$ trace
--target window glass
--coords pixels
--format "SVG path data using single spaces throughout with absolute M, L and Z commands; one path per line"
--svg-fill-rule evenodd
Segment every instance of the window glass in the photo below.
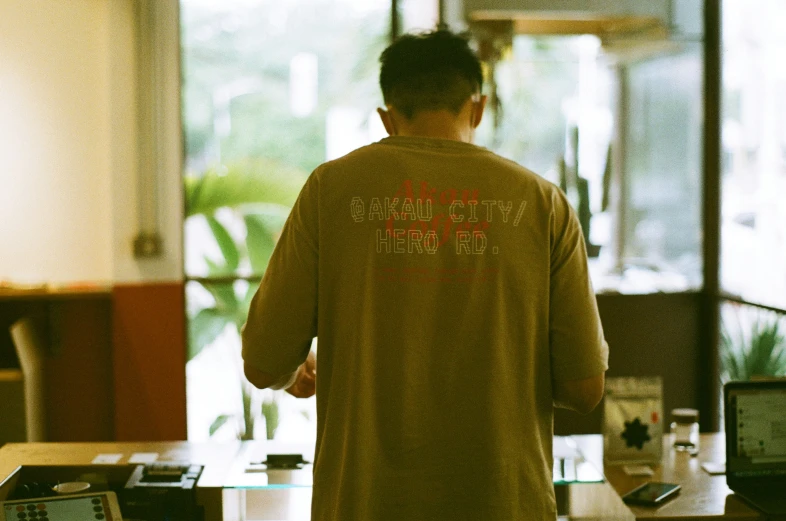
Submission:
M 419 32 L 433 30 L 437 26 L 439 19 L 439 0 L 403 0 L 399 2 L 399 8 L 402 33 Z
M 745 300 L 786 310 L 786 95 L 786 63 L 783 59 L 786 37 L 783 27 L 786 22 L 786 2 L 751 0 L 724 0 L 723 5 L 723 88 L 722 145 L 723 149 L 722 200 L 721 285 L 725 292 Z
M 702 283 L 702 261 L 701 208 L 702 184 L 703 53 L 701 44 L 688 42 L 669 42 L 650 56 L 625 66 L 628 86 L 623 170 L 624 176 L 622 195 L 624 201 L 620 221 L 618 255 L 614 265 L 622 288 L 639 292 L 700 290 Z
M 594 286 L 600 292 L 642 293 L 693 290 L 701 287 L 701 168 L 702 58 L 701 43 L 668 41 L 604 42 L 593 36 L 516 36 L 489 71 L 492 81 L 487 90 L 491 97 L 488 115 L 479 129 L 479 143 L 513 160 L 562 187 L 577 212 L 585 234 Z
M 603 71 L 596 61 L 599 42 L 595 37 L 547 37 L 515 36 L 510 48 L 492 70 L 494 84 L 487 86 L 486 93 L 490 95 L 490 105 L 478 136 L 479 144 L 486 146 L 557 183 L 559 182 L 558 162 L 564 157 L 567 138 L 570 129 L 578 125 L 583 111 L 599 117 L 599 126 L 605 125 L 601 132 L 592 133 L 592 137 L 605 132 L 606 142 L 609 138 L 610 110 L 608 99 L 604 99 L 604 86 L 599 93 L 598 86 Z M 580 167 L 595 173 L 599 170 L 596 162 L 582 164 L 579 157 Z M 580 73 L 589 60 L 590 71 L 582 77 L 583 81 L 580 85 Z M 584 148 L 588 159 L 591 154 L 589 146 Z
M 185 179 L 186 199 L 185 247 L 189 328 L 188 397 L 188 439 L 280 436 L 290 440 L 315 436 L 314 400 L 297 400 L 282 392 L 252 390 L 242 376 L 238 330 L 245 320 L 249 299 L 258 284 L 285 219 L 304 181 L 315 166 L 383 137 L 385 131 L 373 110 L 382 103 L 377 84 L 379 55 L 387 44 L 390 21 L 390 0 L 228 0 L 220 3 L 207 0 L 181 0 L 181 36 L 183 75 L 182 102 L 186 157 Z

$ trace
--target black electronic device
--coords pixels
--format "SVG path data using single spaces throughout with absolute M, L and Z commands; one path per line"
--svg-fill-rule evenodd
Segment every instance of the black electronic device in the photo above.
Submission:
M 786 380 L 761 380 L 757 381 L 731 382 L 724 385 L 724 405 L 726 456 L 726 483 L 736 494 L 761 511 L 770 515 L 786 515 L 786 442 L 786 421 L 783 412 L 786 407 Z
M 137 466 L 128 479 L 121 494 L 123 512 L 128 518 L 151 520 L 156 519 L 186 521 L 203 518 L 203 513 L 196 505 L 195 490 L 197 481 L 203 469 L 202 465 L 192 465 L 186 462 L 157 462 Z M 150 512 L 157 512 L 156 517 L 151 517 Z
M 106 497 L 115 497 L 124 518 L 142 521 L 204 521 L 204 508 L 197 503 L 196 485 L 204 466 L 183 462 L 157 462 L 144 465 L 101 465 L 79 466 L 58 465 L 50 466 L 21 466 L 0 484 L 0 501 L 17 501 L 35 505 L 44 505 L 46 511 L 54 513 L 62 510 L 66 504 L 70 508 L 81 508 L 82 503 L 74 501 L 65 502 L 58 498 L 58 503 L 52 503 L 52 508 L 47 507 L 58 487 L 65 483 L 85 485 L 90 494 L 112 493 Z M 78 518 L 72 516 L 64 518 L 70 521 Z M 40 520 L 41 516 L 33 516 Z
M 308 461 L 304 460 L 302 454 L 268 454 L 267 459 L 263 463 L 269 469 L 290 469 L 288 470 L 301 469 L 305 465 L 309 463 Z
M 159 462 L 143 465 L 139 465 L 132 473 L 127 482 L 125 488 L 128 489 L 149 487 L 156 488 L 193 489 L 203 469 L 202 465 L 191 465 L 187 463 Z
M 0 520 L 9 521 L 65 521 L 84 520 L 123 521 L 115 492 L 105 491 L 95 493 L 38 498 L 34 500 L 26 499 L 7 501 L 0 501 Z
M 622 498 L 625 503 L 636 505 L 649 506 L 658 506 L 677 495 L 682 486 L 676 484 L 657 482 L 649 482 L 640 486 L 625 494 Z

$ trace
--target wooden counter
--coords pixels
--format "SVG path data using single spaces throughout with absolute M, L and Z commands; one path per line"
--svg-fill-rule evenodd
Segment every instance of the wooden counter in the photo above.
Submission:
M 269 445 L 262 441 L 225 443 L 147 442 L 9 444 L 0 448 L 0 482 L 20 465 L 89 465 L 98 454 L 122 454 L 118 464 L 126 464 L 133 453 L 159 453 L 159 461 L 189 461 L 206 466 L 198 483 L 197 501 L 206 507 L 207 521 L 231 521 L 241 519 L 246 512 L 254 519 L 308 519 L 302 515 L 311 498 L 310 482 L 291 488 L 276 486 L 262 487 L 251 484 L 252 476 L 243 472 L 247 464 L 265 454 Z M 605 467 L 606 483 L 568 485 L 560 491 L 564 499 L 567 516 L 559 519 L 590 521 L 623 521 L 660 519 L 705 520 L 719 519 L 758 520 L 764 517 L 732 494 L 723 475 L 711 476 L 699 467 L 703 461 L 721 462 L 725 460 L 723 434 L 701 435 L 700 454 L 696 457 L 672 451 L 668 437 L 664 441 L 664 458 L 652 477 L 630 477 L 618 466 Z M 658 508 L 632 507 L 625 506 L 619 496 L 647 481 L 666 481 L 683 485 L 679 496 Z M 580 435 L 572 437 L 588 461 L 601 468 L 603 445 L 601 435 Z M 287 449 L 270 452 L 292 452 Z
M 654 475 L 650 477 L 633 477 L 626 475 L 621 466 L 606 466 L 604 470 L 607 480 L 621 496 L 638 486 L 649 481 L 659 481 L 680 484 L 682 489 L 677 497 L 656 508 L 635 506 L 629 507 L 638 520 L 667 519 L 703 520 L 722 519 L 758 520 L 764 518 L 760 513 L 748 506 L 727 487 L 725 475 L 710 475 L 701 468 L 701 463 L 707 461 L 721 463 L 725 462 L 725 438 L 723 433 L 713 433 L 700 435 L 700 450 L 698 456 L 692 457 L 687 453 L 675 451 L 671 445 L 672 441 L 669 435 L 664 437 L 663 459 L 661 465 L 653 467 Z
M 126 465 L 134 453 L 158 453 L 158 461 L 187 461 L 205 466 L 196 488 L 197 503 L 205 507 L 206 521 L 238 520 L 242 517 L 237 515 L 237 503 L 226 505 L 223 499 L 223 487 L 241 446 L 241 441 L 230 443 L 149 442 L 51 443 L 11 443 L 0 447 L 0 483 L 22 465 L 90 465 L 98 454 L 120 454 L 121 458 L 115 464 Z
M 292 488 L 276 484 L 269 486 L 255 485 L 253 474 L 243 474 L 247 464 L 265 454 L 267 445 L 265 441 L 254 441 L 217 444 L 178 442 L 39 443 L 11 443 L 0 448 L 0 482 L 22 465 L 90 465 L 98 454 L 122 454 L 115 464 L 126 465 L 134 453 L 159 453 L 158 461 L 188 461 L 206 466 L 198 482 L 197 502 L 206 508 L 206 521 L 238 521 L 245 518 L 260 520 L 283 520 L 302 521 L 308 518 L 311 495 L 310 482 Z M 591 483 L 565 486 L 568 516 L 560 519 L 580 521 L 633 521 L 633 516 L 608 483 Z M 599 436 L 585 436 L 583 440 L 593 446 L 603 447 Z M 292 452 L 279 448 L 274 452 Z M 595 459 L 601 454 L 593 453 Z M 311 469 L 298 472 L 308 473 Z

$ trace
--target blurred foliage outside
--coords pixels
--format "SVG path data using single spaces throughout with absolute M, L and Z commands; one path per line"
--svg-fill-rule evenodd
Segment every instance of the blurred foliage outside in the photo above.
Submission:
M 580 37 L 538 37 L 518 36 L 513 39 L 513 45 L 496 67 L 495 76 L 499 98 L 498 128 L 490 128 L 494 116 L 489 112 L 479 136 L 479 143 L 539 174 L 547 177 L 554 182 L 558 181 L 556 171 L 558 158 L 564 153 L 567 125 L 566 102 L 578 96 L 579 49 L 584 40 Z
M 204 257 L 208 269 L 208 279 L 197 282 L 212 296 L 213 304 L 189 313 L 188 361 L 193 360 L 205 346 L 212 345 L 229 325 L 239 334 L 247 316 L 250 303 L 256 290 L 256 284 L 247 284 L 240 293 L 234 284 L 224 281 L 210 282 L 211 277 L 218 278 L 232 276 L 244 265 L 244 271 L 263 274 L 273 250 L 277 238 L 303 182 L 302 177 L 270 162 L 256 160 L 229 166 L 222 175 L 211 169 L 200 177 L 188 176 L 184 179 L 186 208 L 186 219 L 201 218 L 205 220 L 220 251 L 219 258 Z M 243 407 L 242 417 L 225 414 L 218 415 L 209 428 L 210 435 L 233 420 L 239 439 L 253 439 L 256 414 L 254 408 L 254 387 L 244 379 L 240 361 L 235 359 Z M 272 440 L 278 423 L 279 414 L 276 397 L 270 396 L 262 402 L 261 409 L 266 420 L 267 437 Z M 216 217 L 220 210 L 230 211 L 230 217 L 245 224 L 245 238 L 233 236 L 229 228 Z
M 298 190 L 311 170 L 326 159 L 330 110 L 349 107 L 369 117 L 382 100 L 377 87 L 378 55 L 387 44 L 389 2 L 369 0 L 362 9 L 355 0 L 294 0 L 247 2 L 232 0 L 221 5 L 202 0 L 181 0 L 183 83 L 182 96 L 186 159 L 186 274 L 198 278 L 199 291 L 189 291 L 189 360 L 193 360 L 205 346 L 221 342 L 221 333 L 242 327 L 256 284 L 231 284 L 232 277 L 260 277 Z M 697 284 L 698 244 L 697 124 L 694 107 L 701 106 L 697 44 L 683 52 L 642 64 L 633 72 L 634 104 L 632 131 L 647 131 L 631 141 L 632 199 L 625 221 L 630 257 L 642 265 L 671 266 L 680 277 L 674 286 Z M 497 65 L 495 77 L 501 101 L 501 116 L 495 129 L 488 113 L 479 132 L 477 142 L 556 182 L 556 159 L 564 153 L 566 127 L 580 103 L 579 39 L 516 37 L 510 50 Z M 747 311 L 743 319 L 725 315 L 721 350 L 725 380 L 786 373 L 783 321 L 766 314 L 753 320 Z M 581 139 L 599 141 L 582 147 L 583 172 L 590 179 L 593 213 L 600 210 L 599 180 L 602 168 L 598 154 L 604 153 L 610 132 L 608 78 L 599 76 L 592 118 L 600 127 L 583 126 Z M 318 101 L 309 115 L 295 115 L 290 107 L 292 58 L 302 52 L 317 57 Z M 248 437 L 253 434 L 253 394 L 240 374 L 244 415 L 237 434 Z M 274 424 L 280 414 L 274 399 L 266 399 L 261 408 Z M 211 423 L 210 435 L 232 422 L 231 414 L 222 414 Z M 663 155 L 677 143 L 680 154 Z M 733 117 L 736 105 L 726 100 Z M 670 221 L 679 214 L 677 229 Z M 727 200 L 735 191 L 723 190 Z M 724 199 L 724 211 L 733 205 Z M 585 153 L 595 147 L 596 157 Z
M 220 175 L 212 169 L 200 177 L 188 176 L 184 179 L 186 208 L 186 219 L 201 218 L 207 223 L 221 255 L 216 259 L 205 256 L 204 260 L 208 268 L 208 279 L 232 276 L 240 270 L 260 275 L 264 273 L 276 241 L 303 182 L 302 177 L 274 164 L 259 160 L 246 162 L 227 168 L 227 173 Z M 225 282 L 213 284 L 208 281 L 201 281 L 202 286 L 212 295 L 216 305 L 203 308 L 190 318 L 189 360 L 193 359 L 205 345 L 212 343 L 228 323 L 233 323 L 238 330 L 245 322 L 250 301 L 257 287 L 250 285 L 243 295 L 237 295 L 235 289 Z M 216 217 L 217 211 L 231 208 L 231 216 L 243 221 L 246 236 L 240 238 Z
M 217 162 L 230 163 L 251 157 L 268 159 L 308 173 L 325 159 L 326 115 L 331 108 L 345 106 L 362 108 L 370 113 L 380 100 L 376 83 L 378 56 L 387 43 L 388 10 L 369 8 L 356 12 L 341 7 L 347 3 L 335 0 L 291 0 L 280 2 L 235 3 L 231 8 L 208 6 L 182 0 L 182 48 L 184 76 L 183 99 L 186 142 L 187 170 L 201 173 Z M 318 67 L 318 101 L 313 112 L 306 117 L 295 115 L 290 109 L 290 69 L 293 57 L 301 53 L 316 55 Z M 222 99 L 228 103 L 229 121 L 222 112 Z M 389 4 L 371 0 L 369 6 Z
M 238 333 L 246 319 L 249 306 L 287 216 L 309 172 L 326 159 L 330 110 L 347 107 L 369 113 L 379 104 L 376 84 L 378 55 L 387 43 L 388 1 L 364 1 L 362 9 L 349 0 L 294 0 L 250 2 L 233 1 L 217 4 L 195 0 L 181 0 L 181 39 L 183 74 L 182 101 L 186 159 L 184 183 L 186 206 L 186 276 L 199 278 L 186 286 L 189 324 L 188 374 L 198 375 L 188 389 L 200 389 L 200 398 L 214 403 L 196 403 L 189 399 L 189 438 L 200 439 L 222 433 L 243 439 L 253 439 L 256 418 L 265 417 L 266 438 L 273 439 L 281 417 L 280 402 L 289 398 L 270 390 L 258 391 L 243 376 Z M 306 79 L 306 96 L 315 98 L 305 111 L 293 109 L 293 66 L 298 56 L 306 56 L 317 68 Z M 206 387 L 240 386 L 234 405 L 201 391 Z M 209 345 L 223 367 L 204 361 L 201 367 L 192 365 Z
M 387 44 L 390 2 L 377 0 L 360 3 L 353 0 L 298 0 L 247 2 L 234 1 L 219 5 L 197 0 L 181 0 L 183 84 L 182 96 L 186 159 L 186 230 L 186 276 L 199 279 L 188 284 L 189 365 L 209 346 L 235 342 L 247 315 L 248 306 L 293 202 L 308 173 L 327 159 L 331 129 L 330 120 L 335 109 L 348 109 L 362 115 L 357 124 L 367 130 L 381 101 L 378 85 L 378 56 Z M 556 182 L 556 162 L 563 154 L 570 102 L 576 106 L 580 43 L 576 38 L 516 38 L 506 58 L 498 65 L 495 76 L 500 95 L 502 112 L 495 129 L 489 114 L 477 142 Z M 308 114 L 293 112 L 292 67 L 296 56 L 316 57 L 316 103 Z M 259 411 L 253 398 L 256 393 L 239 373 L 236 377 L 241 381 L 243 414 L 218 413 L 208 429 L 211 436 L 235 421 L 237 436 L 253 437 L 253 420 Z M 265 390 L 262 408 L 270 437 L 280 415 L 273 393 Z M 239 369 L 239 345 L 223 347 Z M 603 165 L 585 162 L 584 170 L 595 169 L 592 179 L 599 179 Z M 601 111 L 606 110 L 602 89 L 600 98 L 591 100 Z M 189 414 L 204 415 L 203 408 L 189 405 Z M 604 155 L 607 145 L 602 138 L 597 150 Z M 233 279 L 251 278 L 249 284 L 232 283 Z M 596 183 L 593 199 L 600 202 Z
M 746 381 L 759 378 L 780 377 L 786 376 L 786 317 L 776 313 L 739 304 L 726 303 L 723 307 L 721 338 L 722 381 Z

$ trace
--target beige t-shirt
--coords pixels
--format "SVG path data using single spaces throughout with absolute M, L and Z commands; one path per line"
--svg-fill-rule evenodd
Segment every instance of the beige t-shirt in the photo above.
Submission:
M 608 354 L 587 269 L 585 246 L 578 221 L 560 189 L 531 172 L 480 147 L 452 140 L 390 137 L 320 166 L 309 178 L 287 222 L 252 306 L 243 336 L 243 359 L 258 369 L 278 376 L 293 371 L 306 357 L 313 336 L 318 336 L 317 395 L 318 415 L 312 510 L 313 521 L 485 520 L 556 519 L 556 506 L 552 483 L 553 380 L 577 380 L 599 375 L 606 370 Z

